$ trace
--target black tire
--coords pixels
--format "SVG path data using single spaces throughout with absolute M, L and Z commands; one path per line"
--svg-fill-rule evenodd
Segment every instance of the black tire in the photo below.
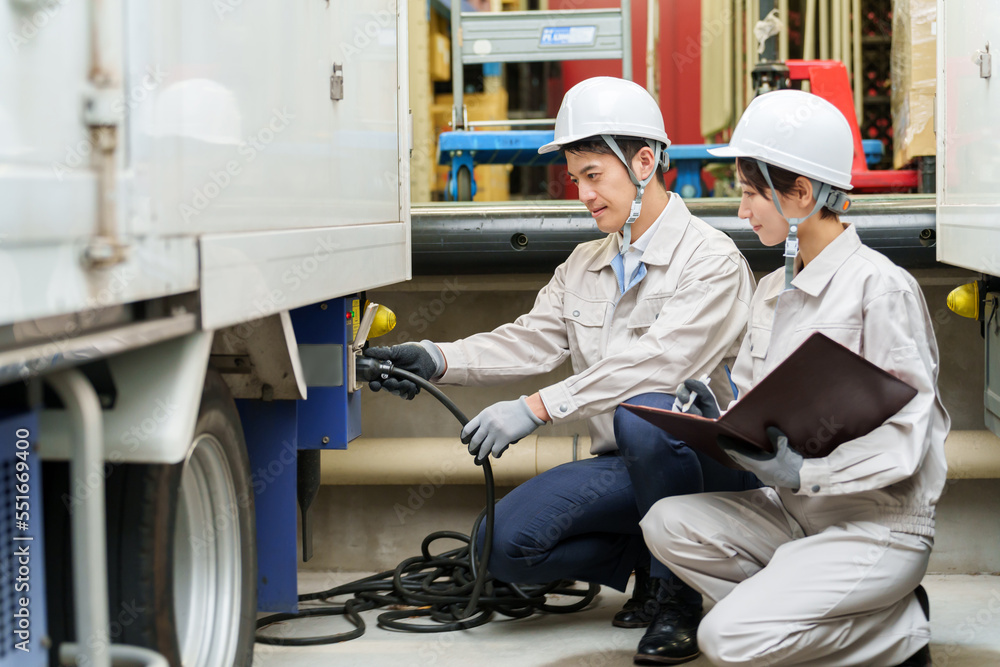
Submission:
M 473 201 L 472 186 L 472 179 L 470 171 L 467 167 L 462 167 L 458 169 L 457 178 L 457 201 Z
M 240 565 L 238 574 L 231 571 L 230 622 L 234 632 L 218 632 L 199 643 L 211 642 L 209 647 L 194 645 L 185 629 L 190 619 L 184 604 L 198 591 L 188 590 L 191 547 L 198 533 L 187 530 L 188 539 L 181 543 L 178 520 L 187 521 L 190 492 L 185 491 L 185 473 L 189 479 L 203 454 L 194 449 L 184 463 L 173 465 L 118 465 L 106 479 L 110 628 L 111 642 L 140 646 L 158 651 L 175 667 L 248 667 L 252 664 L 257 600 L 256 589 L 257 574 L 254 509 L 249 466 L 242 428 L 232 396 L 218 372 L 207 372 L 193 443 L 209 448 L 230 477 L 233 502 L 223 508 L 215 527 L 203 526 L 202 539 L 231 547 L 229 557 Z M 55 626 L 63 628 L 53 633 L 53 641 L 74 637 L 71 606 L 64 606 Z M 60 588 L 64 596 L 71 590 L 70 570 L 65 568 Z M 226 658 L 204 653 L 225 645 Z M 211 631 L 211 619 L 199 618 L 197 623 Z M 67 543 L 61 557 L 69 560 L 71 552 Z M 230 540 L 219 537 L 224 532 L 239 539 Z M 56 525 L 68 519 L 68 515 L 56 520 Z M 50 616 L 54 613 L 50 594 Z

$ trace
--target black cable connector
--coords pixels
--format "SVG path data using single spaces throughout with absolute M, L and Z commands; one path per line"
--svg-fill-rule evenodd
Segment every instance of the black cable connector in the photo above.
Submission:
M 445 632 L 470 628 L 485 624 L 497 613 L 514 618 L 524 618 L 537 612 L 570 613 L 584 609 L 595 599 L 600 589 L 599 584 L 590 584 L 587 590 L 572 588 L 573 581 L 559 581 L 541 585 L 519 585 L 495 580 L 487 571 L 494 533 L 495 485 L 489 458 L 482 462 L 486 489 L 486 506 L 475 521 L 470 535 L 449 531 L 439 531 L 426 536 L 421 545 L 421 555 L 406 559 L 394 569 L 326 590 L 299 596 L 299 601 L 329 600 L 342 595 L 354 595 L 342 605 L 307 609 L 298 613 L 275 614 L 258 620 L 256 642 L 269 645 L 306 646 L 343 642 L 362 636 L 366 628 L 360 612 L 387 606 L 406 607 L 384 612 L 378 616 L 378 625 L 386 629 L 423 633 Z M 468 420 L 456 404 L 430 382 L 417 375 L 396 367 L 391 362 L 362 357 L 356 359 L 357 379 L 368 382 L 394 377 L 411 381 L 435 397 L 465 426 Z M 260 630 L 274 624 L 300 618 L 344 614 L 355 630 L 333 635 L 298 638 L 259 634 Z M 440 538 L 464 542 L 465 546 L 436 555 L 431 553 L 431 545 Z M 550 605 L 545 597 L 551 593 L 582 598 L 571 605 Z M 477 555 L 475 536 L 485 519 L 484 551 Z M 434 623 L 401 621 L 413 617 L 427 617 Z

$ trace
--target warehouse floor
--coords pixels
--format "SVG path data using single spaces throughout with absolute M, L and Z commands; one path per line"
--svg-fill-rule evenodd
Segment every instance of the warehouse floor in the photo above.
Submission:
M 644 630 L 614 628 L 609 621 L 628 596 L 606 588 L 589 609 L 567 616 L 541 615 L 525 619 L 503 619 L 467 631 L 427 635 L 418 635 L 386 631 L 375 627 L 376 610 L 363 613 L 369 631 L 361 638 L 345 643 L 318 647 L 276 647 L 258 644 L 253 667 L 312 667 L 316 665 L 374 665 L 475 667 L 515 665 L 519 667 L 610 667 L 631 665 L 634 649 Z M 1000 664 L 1000 576 L 929 575 L 924 582 L 931 600 L 933 636 L 932 651 L 935 667 L 980 667 Z M 299 620 L 293 628 L 275 626 L 275 631 L 289 636 L 328 634 L 351 629 L 343 618 Z M 363 574 L 300 572 L 299 579 L 300 592 L 316 591 L 359 578 Z M 697 667 L 710 665 L 704 658 L 686 664 Z

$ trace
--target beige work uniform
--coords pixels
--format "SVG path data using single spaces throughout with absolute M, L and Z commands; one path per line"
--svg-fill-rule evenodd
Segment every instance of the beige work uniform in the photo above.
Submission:
M 918 394 L 901 411 L 866 436 L 842 444 L 827 457 L 803 461 L 800 491 L 766 488 L 742 493 L 702 494 L 660 500 L 640 523 L 651 552 L 683 580 L 718 602 L 698 630 L 701 649 L 716 665 L 897 665 L 929 641 L 929 626 L 912 592 L 925 573 L 934 533 L 934 508 L 946 479 L 944 441 L 951 423 L 937 392 L 938 353 L 928 310 L 915 279 L 884 256 L 862 245 L 853 226 L 849 226 L 792 280 L 794 289 L 783 291 L 784 268 L 764 277 L 752 301 L 750 323 L 733 374 L 741 393 L 756 384 L 814 332 L 823 333 L 918 389 Z M 817 377 L 815 395 L 800 397 L 804 401 L 821 401 L 823 378 Z M 833 429 L 850 415 L 832 415 L 821 429 Z
M 647 272 L 639 284 L 622 295 L 611 262 L 620 251 L 618 234 L 578 245 L 538 295 L 531 311 L 511 323 L 452 343 L 438 344 L 448 364 L 439 384 L 494 385 L 545 373 L 570 358 L 574 375 L 539 392 L 553 421 L 588 418 L 593 454 L 616 450 L 612 416 L 619 403 L 644 392 L 673 393 L 682 380 L 710 373 L 714 380 L 712 387 L 720 396 L 732 395 L 722 364 L 735 356 L 746 322 L 754 286 L 753 277 L 734 243 L 725 235 L 691 214 L 678 195 L 671 194 L 642 256 Z

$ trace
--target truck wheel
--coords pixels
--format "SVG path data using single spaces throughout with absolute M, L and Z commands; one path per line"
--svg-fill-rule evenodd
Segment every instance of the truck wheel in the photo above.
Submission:
M 123 465 L 108 478 L 108 533 L 112 628 L 122 627 L 122 638 L 112 637 L 112 642 L 133 643 L 160 651 L 174 667 L 249 667 L 253 656 L 257 574 L 254 509 L 249 466 L 243 434 L 235 404 L 221 376 L 210 370 L 206 378 L 193 442 L 186 460 L 178 465 Z M 127 623 L 129 610 L 137 608 L 134 621 Z

